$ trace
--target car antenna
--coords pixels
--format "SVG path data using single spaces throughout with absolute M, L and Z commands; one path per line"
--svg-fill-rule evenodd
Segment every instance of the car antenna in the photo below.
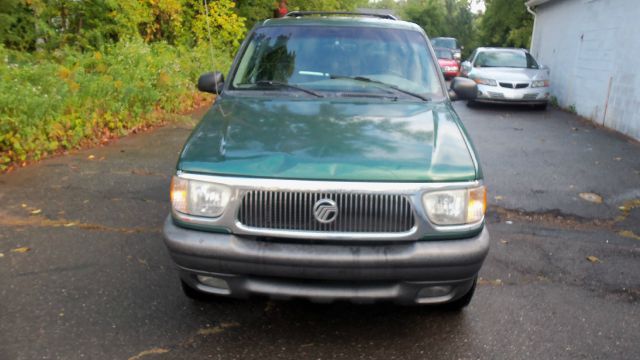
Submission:
M 206 25 L 207 29 L 210 52 L 212 64 L 212 68 L 215 74 L 215 59 L 210 27 L 210 18 L 208 0 L 204 0 L 205 13 L 206 17 Z M 217 81 L 214 81 L 216 95 L 216 99 L 219 95 L 219 92 L 218 85 Z

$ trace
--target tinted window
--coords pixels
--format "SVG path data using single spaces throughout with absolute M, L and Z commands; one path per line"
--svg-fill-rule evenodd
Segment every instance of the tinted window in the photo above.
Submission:
M 232 88 L 238 90 L 255 88 L 256 82 L 267 80 L 289 83 L 320 91 L 334 92 L 347 91 L 381 91 L 380 87 L 368 84 L 341 79 L 331 79 L 331 75 L 344 76 L 361 76 L 392 84 L 406 90 L 431 95 L 443 95 L 436 66 L 429 52 L 425 38 L 420 32 L 407 30 L 361 27 L 282 26 L 260 28 L 254 32 L 240 60 L 231 84 Z
M 450 38 L 435 38 L 431 40 L 434 47 L 439 47 L 451 49 L 456 49 L 458 48 L 456 39 Z
M 522 51 L 511 51 L 508 50 L 504 51 L 490 51 L 480 52 L 476 57 L 474 66 L 481 67 L 499 67 L 522 68 L 532 68 L 537 69 L 538 65 L 531 55 Z
M 453 59 L 453 55 L 451 51 L 447 49 L 435 49 L 436 55 L 438 59 L 447 59 L 449 60 Z

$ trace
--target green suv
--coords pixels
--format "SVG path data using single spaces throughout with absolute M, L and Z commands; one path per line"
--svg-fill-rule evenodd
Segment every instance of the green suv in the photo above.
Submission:
M 171 186 L 171 213 L 164 225 L 165 242 L 180 271 L 183 289 L 190 298 L 213 294 L 241 297 L 260 294 L 275 298 L 304 298 L 320 302 L 343 300 L 356 302 L 391 301 L 404 304 L 447 304 L 460 309 L 471 301 L 479 271 L 489 249 L 489 235 L 485 227 L 486 191 L 479 162 L 469 137 L 451 105 L 451 99 L 473 99 L 478 91 L 474 81 L 456 77 L 448 91 L 427 37 L 421 27 L 385 15 L 294 12 L 281 19 L 265 20 L 251 31 L 241 47 L 226 80 L 220 72 L 204 74 L 198 81 L 198 89 L 219 94 L 215 103 L 194 130 L 182 150 Z

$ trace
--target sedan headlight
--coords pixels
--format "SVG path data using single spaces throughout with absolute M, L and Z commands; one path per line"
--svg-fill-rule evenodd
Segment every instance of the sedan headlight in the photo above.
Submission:
M 483 219 L 486 209 L 486 189 L 483 185 L 476 188 L 468 189 L 446 190 L 442 191 L 428 192 L 423 195 L 423 204 L 428 217 L 431 222 L 437 225 L 459 225 L 475 223 Z
M 535 80 L 537 81 L 533 81 L 531 85 L 532 88 L 545 87 L 549 87 L 549 80 Z
M 497 86 L 497 84 L 496 80 L 490 79 L 479 78 L 475 78 L 474 80 L 477 84 L 489 86 Z
M 174 209 L 179 212 L 190 215 L 208 217 L 217 217 L 223 214 L 231 196 L 231 190 L 227 187 L 223 185 L 208 182 L 186 179 L 174 176 L 171 185 L 171 202 Z

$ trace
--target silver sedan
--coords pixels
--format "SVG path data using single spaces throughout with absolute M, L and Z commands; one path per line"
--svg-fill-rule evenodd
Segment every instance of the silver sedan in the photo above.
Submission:
M 472 54 L 468 60 L 462 63 L 461 70 L 461 75 L 474 80 L 478 85 L 478 94 L 475 101 L 480 102 L 503 103 L 528 104 L 541 108 L 546 108 L 549 100 L 549 69 L 545 66 L 538 64 L 531 54 L 524 49 L 504 48 L 478 48 Z

